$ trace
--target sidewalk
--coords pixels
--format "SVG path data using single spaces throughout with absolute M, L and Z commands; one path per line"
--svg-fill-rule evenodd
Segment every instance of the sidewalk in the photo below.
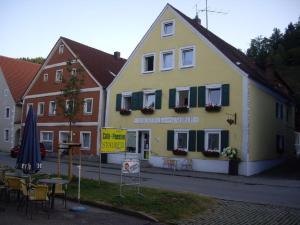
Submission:
M 226 174 L 212 173 L 195 171 L 179 170 L 174 171 L 171 169 L 152 167 L 146 163 L 142 163 L 141 168 L 141 173 L 158 174 L 178 176 L 197 178 L 212 180 L 223 181 L 235 183 L 241 183 L 251 185 L 261 185 L 285 187 L 289 187 L 300 188 L 300 179 L 290 179 L 284 178 L 284 175 L 276 176 L 272 171 L 261 174 L 248 177 L 244 176 L 233 176 Z M 82 159 L 82 165 L 85 166 L 95 167 L 99 167 L 99 158 L 90 156 Z M 104 168 L 116 170 L 120 170 L 120 164 L 101 163 L 101 168 Z M 47 161 L 54 162 L 57 160 L 56 155 L 52 155 L 48 154 L 46 158 Z M 61 160 L 62 163 L 67 163 L 67 156 L 63 156 Z M 75 157 L 72 162 L 75 164 L 79 164 L 79 160 Z

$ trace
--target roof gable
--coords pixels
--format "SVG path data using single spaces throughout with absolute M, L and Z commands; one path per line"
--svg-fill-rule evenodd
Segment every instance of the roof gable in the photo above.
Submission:
M 9 87 L 11 93 L 16 103 L 20 101 L 24 93 L 32 80 L 41 66 L 40 64 L 33 63 L 26 61 L 11 58 L 3 56 L 0 56 L 0 66 L 2 70 L 7 83 Z

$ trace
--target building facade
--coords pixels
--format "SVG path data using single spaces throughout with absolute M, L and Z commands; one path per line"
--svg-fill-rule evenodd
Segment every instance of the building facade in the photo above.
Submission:
M 108 89 L 108 95 L 106 117 L 106 126 L 127 129 L 127 152 L 126 157 L 131 157 L 148 160 L 151 165 L 158 167 L 164 167 L 166 160 L 171 158 L 176 160 L 178 169 L 183 168 L 187 160 L 191 163 L 192 169 L 196 171 L 227 173 L 228 169 L 228 161 L 222 154 L 223 149 L 229 145 L 238 149 L 238 155 L 241 160 L 239 167 L 239 173 L 243 175 L 252 175 L 280 163 L 293 147 L 294 109 L 287 88 L 276 79 L 269 79 L 242 53 L 206 29 L 202 27 L 198 18 L 192 19 L 173 7 L 167 4 L 130 56 L 126 63 Z M 108 162 L 119 163 L 124 159 L 125 154 L 108 154 Z
M 8 151 L 16 145 L 20 144 L 21 128 L 21 113 L 22 109 L 21 98 L 29 84 L 33 78 L 40 67 L 40 65 L 38 64 L 28 62 L 7 57 L 0 56 L 0 121 L 0 150 L 4 151 Z
M 104 122 L 104 112 L 106 93 L 106 88 L 126 61 L 120 57 L 120 53 L 116 52 L 112 55 L 71 40 L 63 37 L 61 37 L 54 46 L 44 63 L 24 95 L 24 104 L 22 113 L 23 121 L 31 104 L 35 112 L 37 112 L 38 120 L 38 126 L 40 134 L 40 142 L 43 142 L 48 151 L 56 151 L 61 143 L 68 141 L 69 137 L 72 142 L 81 143 L 81 149 L 83 153 L 96 155 L 99 147 L 99 131 L 101 126 Z M 76 123 L 72 127 L 72 135 L 70 135 L 68 119 L 64 115 L 65 111 L 59 102 L 59 97 L 63 96 L 61 90 L 67 85 L 63 81 L 69 81 L 73 75 L 84 81 L 80 86 L 79 98 L 81 103 L 79 107 L 79 111 L 75 119 Z M 62 104 L 66 108 L 71 106 L 69 99 L 64 99 Z

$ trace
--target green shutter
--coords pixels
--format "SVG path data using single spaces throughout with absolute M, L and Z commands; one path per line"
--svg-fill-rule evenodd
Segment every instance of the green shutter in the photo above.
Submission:
M 173 150 L 174 148 L 174 131 L 172 130 L 168 130 L 167 133 L 167 150 Z
M 138 104 L 139 102 L 138 107 L 138 108 L 140 111 L 143 107 L 143 99 L 144 93 L 142 92 L 138 92 L 138 97 L 139 99 Z
M 206 91 L 206 87 L 204 86 L 199 86 L 198 89 L 198 107 L 205 107 L 206 99 L 206 95 L 205 97 Z
M 204 148 L 204 134 L 205 136 L 204 130 L 198 130 L 197 133 L 197 151 L 202 151 L 206 150 Z
M 169 89 L 169 108 L 175 108 L 176 102 L 176 89 Z
M 132 110 L 138 110 L 142 109 L 143 103 L 143 92 L 135 92 L 133 93 L 132 94 Z
M 116 111 L 120 111 L 121 110 L 121 106 L 122 96 L 121 94 L 117 94 L 116 97 Z
M 161 104 L 162 90 L 156 90 L 155 95 L 155 109 L 161 109 Z
M 222 87 L 222 106 L 229 106 L 229 94 L 230 88 L 229 84 L 223 84 Z
M 223 149 L 229 146 L 229 131 L 227 130 L 222 130 L 221 133 L 221 151 L 222 153 Z
M 189 133 L 189 141 L 188 146 L 189 144 L 188 149 L 190 151 L 195 151 L 196 149 L 196 131 L 192 130 L 190 130 Z
M 197 107 L 197 87 L 191 87 L 190 90 L 190 107 Z

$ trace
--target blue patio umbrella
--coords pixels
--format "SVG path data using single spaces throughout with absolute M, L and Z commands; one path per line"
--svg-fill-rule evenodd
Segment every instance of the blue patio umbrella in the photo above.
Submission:
M 23 132 L 22 140 L 19 154 L 17 160 L 16 168 L 18 169 L 22 169 L 24 173 L 28 173 L 32 174 L 38 172 L 41 168 L 42 164 L 41 163 L 41 158 L 39 142 L 37 126 L 37 117 L 33 110 L 31 105 L 30 107 L 26 118 L 25 125 Z

